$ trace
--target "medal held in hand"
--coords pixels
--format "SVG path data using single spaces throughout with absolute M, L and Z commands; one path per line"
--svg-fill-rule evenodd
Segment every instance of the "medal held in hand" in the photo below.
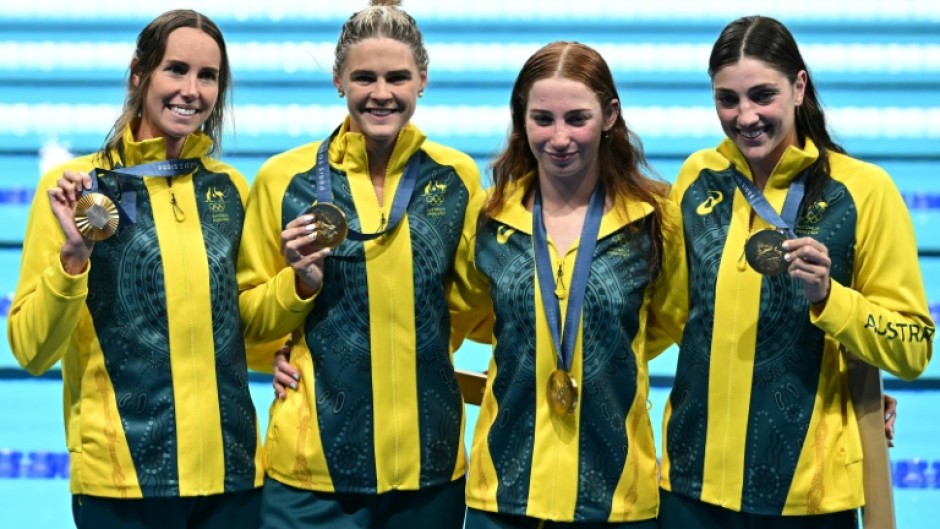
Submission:
M 118 210 L 113 201 L 102 193 L 87 193 L 80 197 L 76 205 L 74 217 L 78 230 L 85 239 L 96 241 L 101 241 L 110 237 L 116 232 L 119 225 L 119 215 Z
M 761 230 L 751 235 L 745 243 L 745 259 L 753 270 L 763 275 L 772 276 L 781 274 L 787 271 L 789 264 L 784 258 L 785 252 L 781 244 L 788 239 L 796 238 L 795 229 L 799 206 L 804 196 L 805 188 L 805 173 L 799 175 L 790 183 L 781 213 L 777 213 L 769 203 L 763 193 L 755 184 L 735 171 L 734 176 L 736 184 L 757 215 L 776 228 Z
M 789 264 L 784 258 L 785 252 L 782 246 L 783 242 L 787 240 L 787 235 L 783 231 L 772 229 L 765 229 L 755 233 L 748 238 L 745 247 L 745 256 L 748 263 L 758 273 L 769 276 L 779 275 L 787 271 Z
M 577 385 L 573 378 L 565 371 L 561 369 L 557 369 L 551 373 L 548 381 L 547 394 L 550 407 L 553 413 L 560 416 L 573 413 L 578 403 L 578 390 Z
M 320 202 L 307 208 L 303 213 L 313 217 L 312 223 L 317 226 L 317 237 L 313 244 L 314 251 L 318 251 L 325 248 L 334 248 L 343 242 L 347 236 L 348 228 L 348 223 L 345 213 L 337 206 L 330 202 Z

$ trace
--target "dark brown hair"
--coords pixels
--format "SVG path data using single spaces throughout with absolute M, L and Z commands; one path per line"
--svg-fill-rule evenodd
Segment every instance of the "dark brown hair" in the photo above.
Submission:
M 809 137 L 819 149 L 819 158 L 811 167 L 807 176 L 804 203 L 811 203 L 818 197 L 829 178 L 830 170 L 828 152 L 846 153 L 844 148 L 833 140 L 828 131 L 824 112 L 809 70 L 790 31 L 779 20 L 762 16 L 750 16 L 737 19 L 726 26 L 714 44 L 710 55 L 708 72 L 711 79 L 724 67 L 735 64 L 744 56 L 761 61 L 784 75 L 791 84 L 795 83 L 800 71 L 806 71 L 806 85 L 802 104 L 796 108 L 795 121 L 799 140 Z

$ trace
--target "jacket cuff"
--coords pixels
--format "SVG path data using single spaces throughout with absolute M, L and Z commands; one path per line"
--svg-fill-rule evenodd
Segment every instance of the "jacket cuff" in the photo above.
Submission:
M 276 277 L 277 285 L 277 294 L 279 299 L 285 310 L 292 312 L 305 313 L 309 311 L 322 289 L 322 283 L 320 289 L 308 298 L 301 298 L 297 292 L 296 285 L 297 277 L 293 269 L 289 267 L 285 267 Z
M 84 271 L 76 275 L 69 274 L 64 268 L 57 254 L 56 254 L 53 265 L 48 267 L 44 275 L 46 283 L 55 294 L 66 299 L 81 297 L 87 295 L 88 289 L 88 278 L 92 266 L 90 260 Z

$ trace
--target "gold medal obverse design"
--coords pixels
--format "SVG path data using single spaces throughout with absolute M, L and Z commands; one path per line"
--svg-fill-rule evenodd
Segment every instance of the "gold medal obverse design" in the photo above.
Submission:
M 763 275 L 772 276 L 781 274 L 787 271 L 789 264 L 784 258 L 785 252 L 782 246 L 783 242 L 787 240 L 787 235 L 779 230 L 771 229 L 766 229 L 754 233 L 747 241 L 745 247 L 745 256 L 748 263 L 754 270 Z
M 343 242 L 347 236 L 348 228 L 348 222 L 345 214 L 339 207 L 332 203 L 317 203 L 307 208 L 304 213 L 313 217 L 312 223 L 316 225 L 317 237 L 312 246 L 314 251 L 318 251 L 325 248 L 334 248 Z
M 119 213 L 113 201 L 105 195 L 98 193 L 89 193 L 79 198 L 77 202 L 74 217 L 78 230 L 85 239 L 96 241 L 101 241 L 110 237 L 116 232 L 119 225 Z
M 573 378 L 565 371 L 561 369 L 557 369 L 551 373 L 548 381 L 547 390 L 547 397 L 550 408 L 555 415 L 562 416 L 573 413 L 578 403 L 578 390 L 577 385 Z

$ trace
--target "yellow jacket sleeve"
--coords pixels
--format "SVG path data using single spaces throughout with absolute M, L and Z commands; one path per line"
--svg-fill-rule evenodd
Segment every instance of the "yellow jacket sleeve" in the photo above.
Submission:
M 477 226 L 482 204 L 485 199 L 481 191 L 472 196 L 467 208 L 462 236 L 455 255 L 453 279 L 448 287 L 448 300 L 450 308 L 451 326 L 451 350 L 455 351 L 466 337 L 485 344 L 491 342 L 494 319 L 488 279 L 474 265 L 474 256 Z
M 652 294 L 647 321 L 646 344 L 647 358 L 651 360 L 660 354 L 673 343 L 680 344 L 683 330 L 688 315 L 689 297 L 687 260 L 685 253 L 684 236 L 680 211 L 677 204 L 669 200 L 663 200 L 663 251 L 661 272 L 652 285 Z
M 239 303 L 248 353 L 249 368 L 270 372 L 273 352 L 286 341 L 293 331 L 302 325 L 314 302 L 315 296 L 308 299 L 301 299 L 296 291 L 294 271 L 287 264 L 281 252 L 281 202 L 291 175 L 281 167 L 279 156 L 263 164 L 249 193 L 238 265 Z
M 11 348 L 18 363 L 33 375 L 41 374 L 56 364 L 62 357 L 80 321 L 89 317 L 85 304 L 88 291 L 88 275 L 90 264 L 83 273 L 72 277 L 64 270 L 59 255 L 66 238 L 50 206 L 47 190 L 55 186 L 57 180 L 65 170 L 78 170 L 87 172 L 92 166 L 81 158 L 47 172 L 41 179 L 31 205 L 24 241 L 20 276 L 8 319 L 8 336 Z
M 813 309 L 810 316 L 812 322 L 836 340 L 849 352 L 866 362 L 905 380 L 914 379 L 924 371 L 932 355 L 933 322 L 929 313 L 918 257 L 913 227 L 902 197 L 886 173 L 876 166 L 850 160 L 859 175 L 846 182 L 857 204 L 858 216 L 853 284 L 849 286 L 832 281 L 829 297 L 821 310 Z M 833 172 L 841 169 L 834 160 Z

